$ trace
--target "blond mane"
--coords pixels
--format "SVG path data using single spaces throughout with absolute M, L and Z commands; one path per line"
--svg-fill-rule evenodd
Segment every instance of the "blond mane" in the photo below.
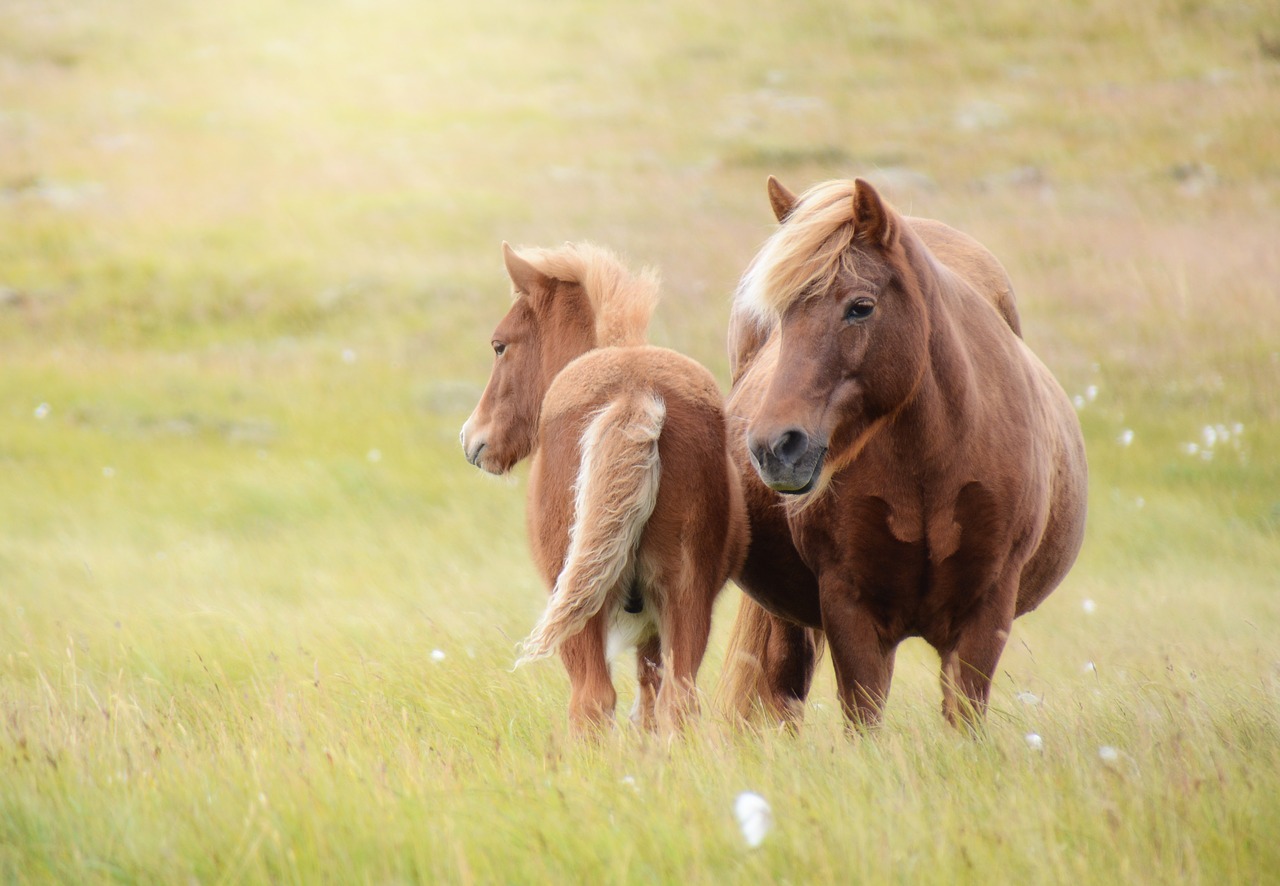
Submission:
M 641 345 L 645 343 L 648 325 L 658 298 L 659 280 L 656 270 L 647 267 L 632 275 L 613 252 L 588 242 L 577 242 L 554 248 L 520 248 L 518 254 L 545 275 L 561 281 L 576 283 L 583 288 L 595 316 L 596 347 Z
M 743 313 L 760 327 L 770 327 L 790 304 L 825 291 L 842 275 L 855 273 L 850 247 L 855 238 L 854 209 L 855 181 L 835 180 L 816 185 L 801 196 L 790 216 L 765 243 L 741 279 L 734 297 L 734 310 Z

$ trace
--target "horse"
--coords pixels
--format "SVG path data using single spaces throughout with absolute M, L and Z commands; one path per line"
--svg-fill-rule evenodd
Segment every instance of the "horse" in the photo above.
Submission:
M 574 733 L 597 733 L 612 724 L 617 699 L 608 664 L 623 648 L 636 647 L 638 692 L 630 719 L 643 730 L 674 734 L 699 708 L 695 679 L 707 647 L 714 599 L 745 556 L 747 524 L 742 485 L 729 457 L 722 393 L 712 375 L 697 362 L 672 350 L 646 345 L 646 331 L 659 288 L 652 271 L 631 276 L 612 253 L 587 243 L 518 251 L 503 243 L 504 263 L 512 284 L 513 303 L 491 336 L 494 364 L 487 386 L 460 435 L 468 462 L 500 476 L 531 455 L 526 515 L 534 562 L 550 593 L 546 609 L 523 646 L 518 665 L 559 653 L 570 678 L 569 721 Z
M 1064 578 L 1081 550 L 1087 506 L 1087 464 L 1079 420 L 1062 387 L 1024 342 L 1011 282 L 998 260 L 976 240 L 937 221 L 901 215 L 864 180 L 821 182 L 798 197 L 771 177 L 767 192 L 779 225 L 745 271 L 732 300 L 729 346 L 733 383 L 726 408 L 751 523 L 749 552 L 734 581 L 746 592 L 731 630 L 719 692 L 721 705 L 747 719 L 762 713 L 798 729 L 818 658 L 829 646 L 846 727 L 857 733 L 880 723 L 890 687 L 896 649 L 907 637 L 923 637 L 940 655 L 943 716 L 954 726 L 976 731 L 984 720 L 993 676 L 1015 618 L 1036 608 Z

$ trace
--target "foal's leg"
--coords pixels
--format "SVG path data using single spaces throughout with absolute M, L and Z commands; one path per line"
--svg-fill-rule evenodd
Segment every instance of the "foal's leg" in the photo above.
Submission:
M 660 631 L 663 647 L 663 677 L 657 700 L 657 713 L 660 730 L 669 735 L 678 732 L 689 718 L 697 715 L 700 707 L 696 689 L 696 676 L 707 647 L 710 633 L 712 604 L 717 588 L 708 588 L 700 581 L 673 591 L 667 599 L 660 616 Z
M 662 682 L 661 636 L 655 635 L 649 639 L 641 643 L 637 649 L 637 668 L 638 690 L 636 700 L 631 713 L 631 719 L 634 725 L 646 731 L 652 732 L 657 728 L 656 705 Z
M 956 644 L 952 649 L 940 651 L 942 662 L 943 715 L 955 727 L 966 726 L 975 731 L 985 717 L 992 682 L 998 661 L 1009 636 L 1014 616 L 1016 587 L 1003 592 L 998 589 L 989 594 L 973 617 L 961 628 Z
M 896 646 L 887 644 L 882 638 L 870 613 L 857 602 L 852 589 L 843 583 L 824 582 L 821 589 L 821 607 L 824 630 L 835 669 L 838 695 L 849 726 L 859 731 L 878 725 L 887 699 L 893 672 Z
M 581 632 L 565 640 L 559 650 L 570 679 L 571 689 L 569 708 L 570 727 L 577 735 L 610 727 L 613 721 L 617 695 L 611 680 L 605 653 L 605 615 L 602 611 L 588 621 Z

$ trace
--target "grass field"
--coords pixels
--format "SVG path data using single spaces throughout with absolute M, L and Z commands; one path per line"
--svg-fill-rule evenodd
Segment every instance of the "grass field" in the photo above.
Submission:
M 1280 6 L 1263 0 L 1012 3 L 545 2 L 0 0 L 0 880 L 7 882 L 757 882 L 1280 883 Z M 665 282 L 652 339 L 703 360 L 725 384 L 728 293 L 771 226 L 763 180 L 772 172 L 796 191 L 825 178 L 864 175 L 907 212 L 940 218 L 977 236 L 1005 262 L 1017 286 L 1026 337 L 1078 401 L 1092 465 L 1090 530 L 1077 569 L 1040 610 L 1018 622 L 996 682 L 987 736 L 971 741 L 943 725 L 933 652 L 905 644 L 883 729 L 867 739 L 845 738 L 826 662 L 801 736 L 735 734 L 712 713 L 672 748 L 622 730 L 596 747 L 573 743 L 564 724 L 568 682 L 557 664 L 510 668 L 545 599 L 523 541 L 523 480 L 493 481 L 463 462 L 456 435 L 489 373 L 488 335 L 508 300 L 498 244 L 592 239 L 661 269 Z M 773 805 L 774 829 L 752 850 L 733 819 L 734 797 L 748 789 Z M 701 686 L 710 695 L 739 591 L 726 589 Z M 635 682 L 619 667 L 624 710 Z

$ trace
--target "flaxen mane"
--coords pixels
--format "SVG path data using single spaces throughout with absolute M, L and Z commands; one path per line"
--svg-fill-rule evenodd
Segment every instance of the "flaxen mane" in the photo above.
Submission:
M 556 249 L 536 248 L 521 248 L 517 253 L 544 274 L 555 279 L 580 284 L 587 296 L 595 316 L 596 348 L 645 345 L 648 325 L 658 298 L 659 278 L 655 269 L 647 268 L 633 276 L 610 250 L 588 243 L 568 243 Z
M 801 196 L 794 211 L 764 245 L 742 278 L 734 298 L 735 306 L 741 308 L 761 326 L 770 326 L 792 302 L 827 292 L 842 274 L 856 276 L 855 254 L 850 248 L 856 236 L 854 221 L 854 183 L 850 181 L 831 181 L 817 185 Z

